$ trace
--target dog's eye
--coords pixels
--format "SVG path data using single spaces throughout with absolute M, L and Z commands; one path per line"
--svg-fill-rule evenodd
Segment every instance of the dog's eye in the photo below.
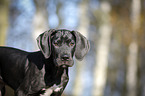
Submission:
M 74 44 L 74 42 L 72 42 L 71 41 L 70 46 L 73 46 Z
M 54 43 L 55 46 L 58 46 L 58 43 Z
M 54 42 L 54 45 L 57 46 L 59 45 L 58 42 Z

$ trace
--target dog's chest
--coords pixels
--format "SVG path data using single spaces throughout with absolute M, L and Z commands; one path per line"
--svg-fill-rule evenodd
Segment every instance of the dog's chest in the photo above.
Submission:
M 31 84 L 31 90 L 36 91 L 38 91 L 42 88 L 46 86 L 44 78 L 45 78 L 45 69 L 43 65 L 43 68 L 40 70 L 39 71 L 36 67 L 34 71 L 30 71 L 32 72 L 30 73 L 32 78 L 31 77 L 31 82 L 30 80 Z

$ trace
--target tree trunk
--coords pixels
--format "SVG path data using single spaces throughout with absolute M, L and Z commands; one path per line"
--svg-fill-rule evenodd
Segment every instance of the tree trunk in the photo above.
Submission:
M 137 72 L 138 66 L 137 68 L 138 53 L 138 49 L 137 36 L 137 32 L 140 26 L 140 20 L 139 22 L 140 15 L 141 1 L 139 0 L 132 0 L 131 16 L 132 26 L 132 33 L 133 31 L 132 36 L 133 34 L 132 39 L 133 39 L 129 46 L 129 50 L 128 50 L 129 52 L 128 57 L 127 61 L 128 59 L 127 66 L 128 64 L 127 69 L 127 76 L 126 74 L 127 78 L 126 76 L 127 80 L 127 96 L 136 96 L 137 94 Z
M 93 95 L 91 96 L 103 96 L 105 86 L 107 77 L 107 72 L 108 60 L 109 48 L 111 36 L 112 30 L 112 28 L 110 24 L 110 18 L 109 13 L 111 9 L 111 8 L 110 4 L 106 1 L 102 2 L 101 1 L 100 7 L 101 5 L 102 15 L 102 19 L 103 21 L 102 26 L 101 24 L 99 30 L 100 34 L 100 38 L 98 42 L 98 48 L 95 50 L 97 50 L 96 53 L 97 51 L 96 56 L 96 63 L 94 75 L 94 80 Z
M 9 0 L 1 0 L 0 3 L 0 14 L 1 12 L 0 19 L 0 45 L 5 45 L 5 40 L 8 26 L 8 20 L 9 6 Z
M 73 88 L 73 96 L 82 96 L 83 94 L 83 90 L 84 86 L 82 86 L 86 84 L 83 84 L 83 80 L 84 81 L 82 77 L 83 75 L 82 76 L 85 65 L 85 62 L 86 64 L 85 60 L 81 61 L 82 62 L 78 61 L 75 63 L 77 63 L 76 68 L 77 68 L 76 77 L 75 76 L 76 80 L 75 78 L 75 84 Z M 80 22 L 79 26 L 78 31 L 86 37 L 88 37 L 88 33 L 87 33 L 89 25 L 89 19 L 87 15 L 88 10 L 88 6 L 87 3 L 88 5 L 88 0 L 84 0 L 86 1 L 82 1 L 79 10 L 80 8 L 80 13 L 79 11 L 80 15 L 79 13 L 80 18 Z
M 33 21 L 33 29 L 34 27 L 33 32 L 32 34 L 35 47 L 35 50 L 38 49 L 37 42 L 36 43 L 36 38 L 42 33 L 47 30 L 48 30 L 48 17 L 47 6 L 47 2 L 49 1 L 45 0 L 41 1 L 42 0 L 34 0 L 35 5 L 36 9 L 36 10 Z

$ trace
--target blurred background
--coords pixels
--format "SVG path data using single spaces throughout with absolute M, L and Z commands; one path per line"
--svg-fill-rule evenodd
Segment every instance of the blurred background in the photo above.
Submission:
M 69 70 L 69 75 L 70 79 L 68 84 L 62 96 L 145 96 L 145 0 L 0 0 L 0 45 L 18 48 L 29 52 L 39 50 L 37 46 L 36 41 L 37 36 L 43 32 L 52 28 L 57 29 L 61 28 L 62 29 L 76 30 L 83 34 L 90 41 L 91 47 L 89 52 L 83 61 L 75 61 L 75 65 Z M 13 91 L 7 87 L 6 96 L 13 96 Z

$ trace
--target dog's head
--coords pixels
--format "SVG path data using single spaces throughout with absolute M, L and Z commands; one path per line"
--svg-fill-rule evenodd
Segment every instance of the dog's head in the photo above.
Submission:
M 50 30 L 45 32 L 40 35 L 37 39 L 38 45 L 40 49 L 44 55 L 45 58 L 47 59 L 52 55 L 54 62 L 57 67 L 69 67 L 73 66 L 73 57 L 75 53 L 75 57 L 79 60 L 82 60 L 84 56 L 88 53 L 89 47 L 89 43 L 87 39 L 82 35 L 78 32 L 76 31 L 72 31 L 61 29 L 63 30 L 56 30 L 52 29 Z

